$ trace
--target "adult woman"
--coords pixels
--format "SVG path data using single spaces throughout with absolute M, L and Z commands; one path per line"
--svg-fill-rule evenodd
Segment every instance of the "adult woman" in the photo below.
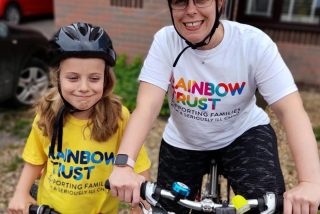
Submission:
M 312 128 L 291 74 L 281 57 L 276 46 L 267 35 L 254 27 L 219 19 L 224 0 L 168 0 L 173 26 L 165 27 L 156 34 L 140 75 L 140 85 L 137 101 L 137 107 L 133 113 L 123 139 L 120 151 L 134 159 L 161 107 L 163 99 L 167 91 L 171 114 L 164 132 L 159 156 L 158 185 L 168 185 L 173 181 L 182 181 L 192 188 L 191 198 L 195 196 L 202 175 L 210 158 L 215 157 L 222 166 L 224 176 L 228 178 L 234 191 L 249 198 L 271 191 L 282 194 L 285 190 L 277 152 L 276 137 L 266 113 L 256 105 L 255 92 L 257 88 L 284 126 L 297 168 L 299 183 L 295 188 L 286 192 L 284 209 L 285 213 L 315 213 L 320 202 L 320 173 L 319 158 Z M 110 177 L 111 184 L 115 195 L 126 201 L 130 201 L 133 193 L 133 204 L 138 202 L 137 191 L 142 178 L 135 176 L 135 181 L 124 181 L 129 176 L 134 176 L 131 169 L 115 167 Z M 187 211 L 174 206 L 168 202 L 164 202 L 165 206 L 179 213 L 186 213 Z

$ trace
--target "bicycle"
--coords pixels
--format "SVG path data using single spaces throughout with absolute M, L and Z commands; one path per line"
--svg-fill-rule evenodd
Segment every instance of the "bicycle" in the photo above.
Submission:
M 230 202 L 230 190 L 228 185 L 227 200 L 222 200 L 220 189 L 220 180 L 221 176 L 218 172 L 218 167 L 216 162 L 212 159 L 209 173 L 207 174 L 208 178 L 204 182 L 202 190 L 201 201 L 193 201 L 186 199 L 190 191 L 189 187 L 182 183 L 178 182 L 174 182 L 172 186 L 172 190 L 162 189 L 158 187 L 156 183 L 147 181 L 142 184 L 140 191 L 141 198 L 147 201 L 151 206 L 151 208 L 147 209 L 142 202 L 139 205 L 144 214 L 174 214 L 173 212 L 169 212 L 164 209 L 159 202 L 160 198 L 163 198 L 171 200 L 189 209 L 206 213 L 227 214 L 241 214 L 246 212 L 255 207 L 261 214 L 271 214 L 278 211 L 281 212 L 283 208 L 283 197 L 267 191 L 264 196 L 260 198 L 246 200 L 246 199 L 239 195 L 234 196 Z M 105 183 L 106 189 L 110 189 L 110 184 L 108 180 Z

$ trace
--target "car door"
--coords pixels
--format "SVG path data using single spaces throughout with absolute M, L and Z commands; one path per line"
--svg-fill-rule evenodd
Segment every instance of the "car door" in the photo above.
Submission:
M 40 0 L 42 1 L 36 0 L 19 0 L 21 7 L 23 11 L 24 16 L 34 15 L 51 14 L 53 13 L 53 0 Z

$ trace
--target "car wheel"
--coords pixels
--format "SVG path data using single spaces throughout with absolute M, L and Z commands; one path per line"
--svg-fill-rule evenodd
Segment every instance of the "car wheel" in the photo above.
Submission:
M 14 100 L 16 104 L 24 105 L 29 106 L 35 104 L 40 97 L 46 92 L 49 86 L 49 79 L 48 68 L 46 64 L 42 61 L 36 58 L 33 58 L 21 72 L 17 84 Z
M 21 13 L 19 8 L 17 7 L 19 6 L 14 5 L 10 4 L 12 5 L 8 5 L 5 11 L 5 17 L 4 17 L 8 22 L 16 24 L 20 23 L 21 19 Z

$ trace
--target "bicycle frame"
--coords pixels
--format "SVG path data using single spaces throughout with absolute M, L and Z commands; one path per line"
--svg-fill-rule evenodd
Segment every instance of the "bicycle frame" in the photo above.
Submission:
M 207 174 L 207 178 L 202 181 L 203 182 L 202 186 L 204 186 L 201 192 L 202 192 L 201 197 L 210 199 L 215 202 L 220 203 L 221 201 L 221 197 L 220 184 L 218 170 L 218 166 L 215 160 L 213 159 L 212 158 L 210 165 L 209 173 Z

